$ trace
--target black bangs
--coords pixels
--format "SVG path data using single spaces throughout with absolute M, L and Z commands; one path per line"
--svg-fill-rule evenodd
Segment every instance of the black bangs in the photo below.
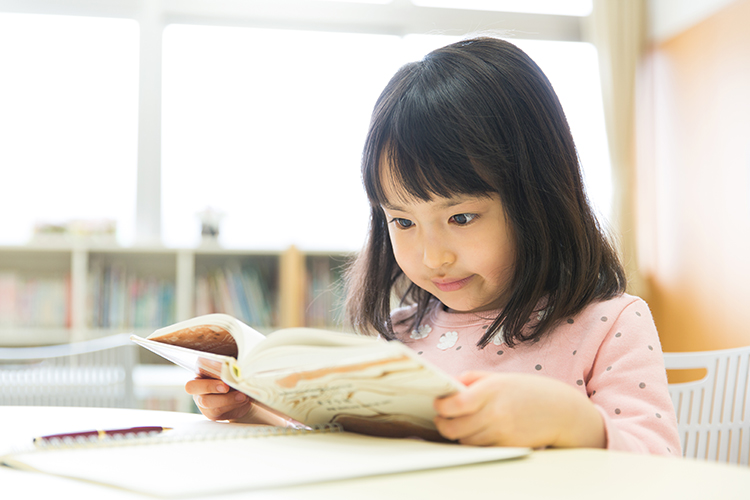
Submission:
M 484 194 L 497 191 L 497 187 L 492 185 L 488 167 L 481 162 L 487 156 L 471 146 L 477 139 L 471 135 L 475 126 L 461 114 L 456 112 L 457 106 L 453 96 L 456 86 L 441 75 L 431 74 L 424 61 L 404 66 L 393 79 L 399 84 L 387 86 L 374 110 L 369 134 L 365 145 L 362 169 L 365 188 L 371 204 L 377 206 L 388 202 L 383 185 L 388 182 L 391 191 L 406 199 L 430 200 L 434 197 L 450 197 L 459 194 Z M 397 99 L 388 98 L 395 93 L 401 96 Z

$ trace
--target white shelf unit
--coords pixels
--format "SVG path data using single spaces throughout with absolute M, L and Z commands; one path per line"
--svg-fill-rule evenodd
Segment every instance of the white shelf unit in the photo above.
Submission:
M 206 311 L 195 301 L 205 275 L 224 273 L 224 279 L 237 272 L 260 276 L 261 286 L 256 290 L 266 302 L 265 321 L 247 318 L 250 325 L 266 332 L 279 328 L 296 326 L 339 327 L 343 301 L 343 288 L 337 281 L 341 275 L 341 268 L 352 255 L 342 252 L 318 252 L 304 253 L 294 247 L 279 252 L 212 248 L 179 249 L 159 247 L 125 247 L 97 245 L 62 244 L 56 245 L 0 246 L 0 346 L 26 346 L 55 344 L 80 341 L 112 334 L 133 331 L 142 336 L 165 324 L 189 318 Z M 35 324 L 18 317 L 20 291 L 28 281 L 58 280 L 67 292 L 63 304 L 65 319 L 56 324 Z M 152 281 L 164 283 L 173 290 L 167 313 L 145 322 L 133 320 L 125 311 L 134 309 L 132 290 L 140 285 L 147 288 Z M 236 307 L 220 306 L 221 311 L 244 316 Z M 213 288 L 212 298 L 221 303 L 217 288 Z M 27 304 L 23 307 L 44 307 L 37 304 Z M 122 297 L 125 289 L 130 290 L 129 297 Z M 325 269 L 331 270 L 331 277 L 325 277 Z M 100 303 L 106 295 L 109 303 Z

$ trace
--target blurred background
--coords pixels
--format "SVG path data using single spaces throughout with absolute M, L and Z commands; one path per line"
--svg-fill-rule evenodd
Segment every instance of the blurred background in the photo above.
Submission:
M 563 104 L 577 144 L 589 195 L 603 224 L 616 238 L 631 279 L 630 291 L 650 302 L 666 352 L 734 347 L 750 343 L 746 285 L 750 272 L 750 96 L 749 0 L 99 0 L 0 0 L 0 346 L 33 346 L 94 339 L 128 330 L 142 332 L 207 311 L 230 312 L 263 330 L 296 325 L 337 327 L 341 324 L 340 270 L 363 243 L 369 213 L 359 177 L 359 160 L 372 106 L 386 82 L 403 63 L 420 58 L 435 48 L 467 36 L 485 34 L 506 38 L 528 52 L 548 75 Z

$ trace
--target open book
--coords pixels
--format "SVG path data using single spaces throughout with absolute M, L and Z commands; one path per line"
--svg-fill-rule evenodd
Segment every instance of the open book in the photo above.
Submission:
M 433 423 L 435 398 L 462 390 L 462 384 L 432 365 L 401 343 L 351 334 L 304 328 L 281 329 L 266 336 L 226 314 L 210 314 L 174 324 L 156 331 L 145 339 L 132 335 L 132 341 L 201 376 L 216 378 L 276 411 L 306 425 L 336 423 L 349 431 L 384 437 L 419 437 L 430 440 L 442 440 Z

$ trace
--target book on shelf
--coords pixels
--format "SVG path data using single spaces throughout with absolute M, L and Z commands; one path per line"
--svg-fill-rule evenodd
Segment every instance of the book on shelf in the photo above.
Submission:
M 93 259 L 89 272 L 89 298 L 88 309 L 91 313 L 91 326 L 103 328 L 146 328 L 173 322 L 175 317 L 175 283 L 173 279 L 160 278 L 152 276 L 142 276 L 122 263 L 111 263 Z
M 463 385 L 428 362 L 402 343 L 353 334 L 306 328 L 293 328 L 278 330 L 265 336 L 233 317 L 223 314 L 210 314 L 185 321 L 157 330 L 146 338 L 132 335 L 131 339 L 138 344 L 200 376 L 219 379 L 276 412 L 307 426 L 333 423 L 342 425 L 346 430 L 372 435 L 395 437 L 419 437 L 431 440 L 442 440 L 433 423 L 435 398 L 444 396 L 463 390 Z
M 245 266 L 230 263 L 224 266 L 214 268 L 201 273 L 196 277 L 195 290 L 195 311 L 198 316 L 214 313 L 225 313 L 235 317 L 246 323 L 264 327 L 270 326 L 273 322 L 272 306 L 267 298 L 274 295 L 269 291 L 266 277 L 255 267 Z
M 14 468 L 86 481 L 160 498 L 201 498 L 226 493 L 285 487 L 336 480 L 489 462 L 521 457 L 531 453 L 528 448 L 475 447 L 408 439 L 381 438 L 346 432 L 333 424 L 316 426 L 309 429 L 296 429 L 203 421 L 176 425 L 173 429 L 156 435 L 141 435 L 134 433 L 121 439 L 107 438 L 100 440 L 60 440 L 47 444 L 33 445 L 29 436 L 28 443 L 0 456 L 0 463 Z
M 71 279 L 69 273 L 61 274 L 57 276 L 42 276 L 13 272 L 0 272 L 0 326 L 9 328 L 18 327 L 67 328 L 71 326 Z

